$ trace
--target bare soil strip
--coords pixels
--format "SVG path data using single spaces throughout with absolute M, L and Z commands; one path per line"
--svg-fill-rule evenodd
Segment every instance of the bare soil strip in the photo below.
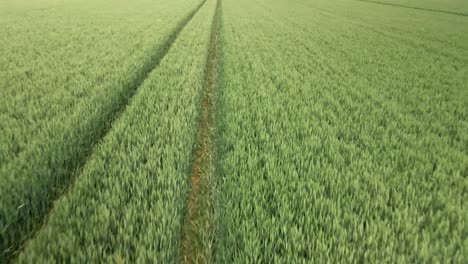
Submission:
M 216 150 L 214 142 L 216 131 L 215 127 L 216 113 L 216 95 L 218 75 L 218 34 L 220 19 L 220 1 L 218 0 L 211 30 L 211 38 L 205 73 L 205 77 L 204 92 L 202 101 L 197 148 L 195 154 L 190 181 L 191 187 L 188 198 L 186 215 L 184 220 L 180 250 L 183 263 L 211 263 L 214 227 L 213 210 L 214 212 L 213 200 L 215 181 L 214 176 L 215 172 L 214 159 Z

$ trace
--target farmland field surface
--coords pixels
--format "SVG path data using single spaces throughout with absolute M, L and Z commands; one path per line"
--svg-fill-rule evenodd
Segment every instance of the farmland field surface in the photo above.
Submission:
M 0 262 L 39 263 L 85 262 L 152 263 L 314 263 L 319 262 L 424 263 L 467 263 L 468 253 L 468 4 L 460 0 L 290 0 L 138 0 L 130 2 L 118 0 L 5 0 L 0 3 Z
M 286 260 L 319 262 L 323 258 L 339 263 L 344 261 L 385 262 L 441 262 L 466 260 L 467 236 L 468 97 L 467 38 L 466 17 L 428 13 L 409 16 L 407 9 L 388 9 L 361 2 L 315 2 L 223 1 L 224 40 L 223 51 L 223 79 L 220 97 L 221 120 L 219 166 L 221 179 L 219 233 L 220 248 L 217 253 L 222 262 L 258 261 L 267 263 Z
M 45 1 L 32 5 L 25 1 L 1 1 L 1 48 L 2 60 L 0 64 L 1 101 L 0 178 L 0 222 L 2 250 L 9 251 L 13 241 L 22 241 L 48 211 L 51 203 L 70 180 L 74 170 L 82 163 L 94 144 L 108 129 L 113 119 L 149 72 L 159 60 L 175 34 L 202 2 L 198 1 L 137 1 L 130 5 L 122 1 Z

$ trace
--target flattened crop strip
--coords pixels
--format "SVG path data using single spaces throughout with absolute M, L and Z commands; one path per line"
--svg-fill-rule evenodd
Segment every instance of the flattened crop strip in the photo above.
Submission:
M 216 114 L 216 102 L 218 78 L 218 33 L 221 16 L 221 2 L 218 0 L 212 24 L 211 34 L 211 38 L 205 73 L 205 83 L 203 96 L 201 104 L 201 111 L 199 127 L 198 138 L 192 170 L 190 177 L 190 189 L 187 202 L 187 209 L 183 227 L 182 239 L 180 245 L 181 257 L 183 263 L 203 263 L 210 262 L 212 254 L 213 237 L 214 231 L 213 220 L 214 204 L 213 199 L 215 184 L 215 171 L 214 158 L 216 155 L 215 140 L 216 130 L 215 126 Z

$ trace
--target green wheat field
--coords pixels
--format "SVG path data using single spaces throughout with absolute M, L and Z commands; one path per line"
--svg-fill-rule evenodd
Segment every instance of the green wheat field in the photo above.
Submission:
M 468 263 L 468 0 L 51 0 L 0 0 L 0 263 Z

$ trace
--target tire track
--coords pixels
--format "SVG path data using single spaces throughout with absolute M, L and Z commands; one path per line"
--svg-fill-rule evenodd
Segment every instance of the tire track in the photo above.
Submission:
M 214 239 L 214 199 L 213 199 L 215 183 L 215 163 L 216 149 L 215 145 L 216 125 L 216 103 L 218 80 L 218 49 L 219 27 L 221 16 L 221 5 L 220 0 L 217 0 L 216 7 L 211 29 L 211 37 L 208 57 L 205 72 L 205 77 L 204 92 L 202 102 L 198 138 L 192 170 L 190 177 L 190 191 L 188 196 L 186 214 L 183 226 L 180 247 L 181 259 L 183 263 L 209 263 L 212 256 L 212 247 Z
M 447 11 L 435 9 L 426 8 L 410 6 L 403 5 L 390 3 L 376 1 L 368 0 L 356 0 L 358 1 L 376 4 L 391 6 L 396 7 L 411 9 L 418 10 L 433 12 L 448 14 L 452 15 L 463 16 L 468 16 L 468 14 L 467 13 L 457 12 Z

